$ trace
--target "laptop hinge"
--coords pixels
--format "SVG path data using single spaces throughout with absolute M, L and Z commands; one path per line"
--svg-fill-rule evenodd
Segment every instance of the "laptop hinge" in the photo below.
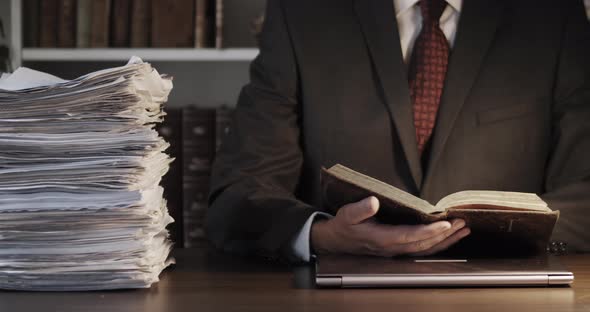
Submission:
M 571 284 L 573 281 L 575 276 L 567 274 L 569 275 L 549 275 L 548 278 L 548 284 L 551 285 L 558 285 Z
M 340 288 L 342 287 L 342 277 L 332 276 L 317 276 L 316 279 L 316 284 L 321 287 Z

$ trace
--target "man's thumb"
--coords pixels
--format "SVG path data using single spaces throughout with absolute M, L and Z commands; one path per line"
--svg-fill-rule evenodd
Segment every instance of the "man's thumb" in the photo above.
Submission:
M 377 198 L 373 196 L 370 196 L 358 202 L 349 204 L 344 206 L 339 210 L 338 215 L 342 215 L 345 223 L 352 225 L 361 223 L 366 220 L 374 216 L 378 212 L 379 208 L 379 202 Z

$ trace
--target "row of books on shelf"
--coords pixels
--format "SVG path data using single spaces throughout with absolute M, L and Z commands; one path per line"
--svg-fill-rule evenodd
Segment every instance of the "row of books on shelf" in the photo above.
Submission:
M 266 0 L 87 0 L 23 0 L 23 38 L 25 47 L 60 48 L 91 48 L 124 47 L 141 48 L 151 47 L 160 48 L 232 48 L 257 47 L 256 37 L 262 26 Z
M 167 115 L 163 123 L 158 126 L 158 132 L 170 143 L 169 154 L 176 159 L 171 165 L 169 171 L 163 178 L 162 183 L 170 214 L 177 221 L 170 225 L 169 230 L 176 247 L 193 247 L 202 245 L 206 242 L 204 226 L 211 167 L 215 154 L 230 126 L 233 110 L 227 107 L 213 108 L 188 107 L 180 109 L 166 109 Z

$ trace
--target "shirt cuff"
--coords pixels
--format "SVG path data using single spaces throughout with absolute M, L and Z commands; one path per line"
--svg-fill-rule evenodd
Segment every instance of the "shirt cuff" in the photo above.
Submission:
M 296 260 L 306 262 L 310 262 L 311 258 L 310 237 L 311 227 L 317 216 L 318 217 L 323 217 L 329 219 L 333 217 L 332 215 L 322 212 L 314 212 L 307 220 L 304 224 L 291 243 L 290 249 L 292 254 Z

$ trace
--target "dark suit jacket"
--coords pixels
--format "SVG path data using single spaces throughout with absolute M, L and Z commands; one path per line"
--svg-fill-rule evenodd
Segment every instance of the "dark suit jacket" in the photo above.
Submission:
M 242 90 L 233 122 L 233 129 L 225 139 L 214 165 L 207 222 L 208 234 L 214 244 L 228 251 L 251 252 L 273 258 L 285 254 L 291 240 L 312 213 L 320 209 L 319 169 L 340 163 L 417 195 L 433 203 L 453 192 L 472 189 L 516 191 L 541 194 L 552 209 L 562 211 L 553 239 L 566 240 L 573 249 L 590 250 L 590 31 L 581 2 L 533 0 L 468 0 L 464 2 L 428 161 L 422 165 L 417 149 L 406 70 L 402 57 L 392 0 L 269 0 L 265 25 L 261 39 L 261 53 L 251 65 L 251 82 Z

